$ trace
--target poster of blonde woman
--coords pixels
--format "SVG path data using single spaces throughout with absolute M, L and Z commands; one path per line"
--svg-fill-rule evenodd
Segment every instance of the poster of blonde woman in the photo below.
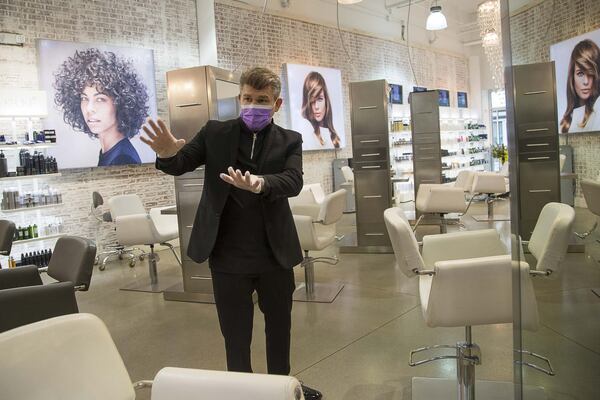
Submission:
M 600 132 L 600 72 L 600 30 L 596 30 L 550 46 L 551 59 L 555 62 L 559 133 L 568 133 Z
M 293 64 L 284 64 L 287 83 L 291 126 L 290 128 L 301 133 L 303 141 L 303 150 L 339 149 L 345 147 L 345 139 L 341 71 L 336 69 Z

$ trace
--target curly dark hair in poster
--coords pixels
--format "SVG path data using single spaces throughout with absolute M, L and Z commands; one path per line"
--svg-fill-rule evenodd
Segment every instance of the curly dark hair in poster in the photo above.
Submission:
M 84 132 L 92 138 L 98 138 L 98 134 L 91 131 L 82 113 L 81 104 L 82 93 L 86 87 L 94 87 L 100 92 L 111 98 L 116 109 L 117 129 L 125 138 L 131 138 L 137 134 L 149 113 L 147 89 L 130 61 L 119 57 L 109 51 L 101 51 L 95 48 L 90 48 L 82 51 L 76 51 L 74 55 L 66 59 L 54 74 L 55 103 L 63 112 L 63 120 L 75 130 Z

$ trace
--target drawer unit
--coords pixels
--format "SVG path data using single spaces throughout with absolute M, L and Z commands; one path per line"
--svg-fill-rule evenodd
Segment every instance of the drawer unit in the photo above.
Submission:
M 423 143 L 419 142 L 413 144 L 413 153 L 419 155 L 431 155 L 440 156 L 440 147 L 439 142 Z
M 353 162 L 356 163 L 378 161 L 386 161 L 389 156 L 388 146 L 384 147 L 374 147 L 353 149 Z
M 551 136 L 524 137 L 519 140 L 519 154 L 528 153 L 532 153 L 553 151 L 557 148 L 558 144 L 558 139 L 556 135 Z
M 388 134 L 384 135 L 361 135 L 358 137 L 353 136 L 353 149 L 368 149 L 379 148 L 383 147 L 388 148 Z
M 390 240 L 387 231 L 386 227 L 384 223 L 361 223 L 357 225 L 357 239 L 360 246 L 391 246 Z
M 353 136 L 360 137 L 367 135 L 374 135 L 379 134 L 388 136 L 388 123 L 387 84 L 385 80 L 374 80 L 376 81 L 353 82 L 350 84 L 351 106 L 352 111 L 351 118 Z
M 376 161 L 374 162 L 365 162 L 359 163 L 353 162 L 353 166 L 355 174 L 362 171 L 374 171 L 383 170 L 388 171 L 388 180 L 389 178 L 389 161 Z
M 515 96 L 515 119 L 519 127 L 523 124 L 553 122 L 556 131 L 557 112 L 556 114 L 554 65 L 551 63 L 541 63 L 539 64 L 522 65 L 513 67 L 514 74 Z

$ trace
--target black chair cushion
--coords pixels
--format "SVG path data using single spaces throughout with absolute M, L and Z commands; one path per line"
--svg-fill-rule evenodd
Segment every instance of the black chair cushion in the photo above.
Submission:
M 74 285 L 70 282 L 60 282 L 46 285 L 32 286 L 0 290 L 0 332 L 2 332 L 31 323 L 66 314 L 77 313 L 78 309 L 74 289 Z
M 58 239 L 48 266 L 48 275 L 53 278 L 61 282 L 71 281 L 76 286 L 86 286 L 83 290 L 87 290 L 90 284 L 96 253 L 96 246 L 94 242 L 84 238 L 73 236 L 65 236 Z
M 42 281 L 37 267 L 32 265 L 33 266 L 26 266 L 10 269 L 4 269 L 0 270 L 0 290 L 29 286 L 42 285 Z

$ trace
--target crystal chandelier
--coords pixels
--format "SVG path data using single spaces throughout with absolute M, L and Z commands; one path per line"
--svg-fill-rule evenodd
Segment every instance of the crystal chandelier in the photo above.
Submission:
M 478 6 L 478 23 L 483 47 L 490 67 L 495 89 L 500 89 L 504 87 L 504 76 L 503 59 L 501 35 L 501 26 L 500 5 L 499 0 L 488 0 Z

